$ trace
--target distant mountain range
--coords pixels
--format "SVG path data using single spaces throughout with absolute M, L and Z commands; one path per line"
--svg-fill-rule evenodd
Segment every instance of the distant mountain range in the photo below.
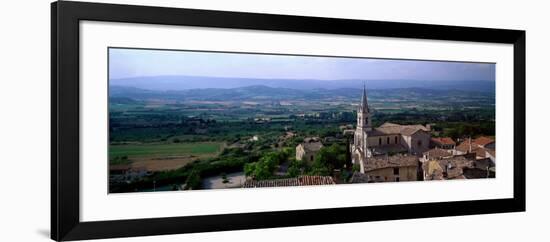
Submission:
M 338 89 L 355 89 L 362 88 L 364 82 L 366 82 L 367 90 L 378 89 L 413 88 L 424 88 L 438 90 L 463 90 L 495 93 L 495 82 L 482 80 L 476 81 L 434 81 L 412 80 L 357 80 L 353 79 L 347 80 L 318 80 L 296 79 L 264 79 L 242 78 L 207 77 L 193 76 L 150 76 L 148 77 L 142 77 L 115 79 L 110 79 L 110 86 L 117 86 L 132 87 L 140 89 L 162 91 L 177 91 L 195 89 L 201 89 L 214 88 L 227 89 L 240 88 L 254 86 L 262 86 L 274 88 L 291 88 L 295 90 L 327 89 L 331 90 Z
M 358 88 L 349 88 L 327 89 L 322 88 L 308 89 L 300 89 L 276 87 L 270 87 L 263 85 L 250 86 L 233 88 L 205 88 L 182 90 L 148 90 L 134 87 L 116 86 L 110 86 L 109 92 L 109 96 L 112 102 L 119 103 L 130 103 L 137 100 L 157 99 L 162 100 L 171 100 L 184 101 L 189 100 L 212 101 L 239 101 L 250 100 L 263 101 L 286 100 L 307 100 L 311 101 L 320 100 L 359 100 L 362 94 L 362 89 Z M 367 90 L 369 99 L 404 98 L 410 99 L 413 98 L 436 98 L 447 97 L 454 98 L 482 96 L 486 98 L 494 98 L 494 93 L 451 89 L 447 90 L 439 89 L 415 88 L 396 88 L 392 89 L 381 89 Z

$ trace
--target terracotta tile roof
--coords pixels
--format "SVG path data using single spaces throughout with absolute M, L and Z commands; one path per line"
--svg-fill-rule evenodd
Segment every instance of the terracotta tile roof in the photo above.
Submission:
M 464 178 L 463 173 L 463 168 L 473 168 L 474 161 L 467 159 L 463 156 L 454 156 L 456 157 L 441 159 L 436 159 L 424 162 L 423 166 L 423 170 L 427 172 L 425 179 L 430 180 L 457 179 Z M 444 176 L 445 171 L 448 175 Z
M 403 155 L 399 154 L 397 155 L 391 155 L 393 156 L 386 155 L 376 156 L 368 158 L 364 162 L 365 171 L 370 171 L 378 169 L 394 167 L 418 166 L 418 157 L 411 155 Z
M 469 150 L 469 142 L 467 141 L 463 141 L 463 142 L 456 146 L 455 149 L 460 151 L 463 152 L 468 152 Z
M 480 146 L 484 146 L 491 143 L 495 142 L 494 139 L 484 136 L 480 136 L 482 137 L 477 138 L 474 140 L 472 142 Z
M 494 139 L 484 136 L 471 140 L 466 140 L 456 147 L 456 149 L 461 151 L 463 152 L 467 152 L 469 149 L 470 143 L 471 141 L 472 148 L 472 152 L 474 152 L 474 149 L 480 147 L 478 148 L 483 148 L 487 145 L 492 143 L 495 142 Z M 483 153 L 483 157 L 485 156 Z
M 296 178 L 275 179 L 267 180 L 247 180 L 243 185 L 244 188 L 251 188 L 272 187 L 277 187 L 298 186 L 321 185 L 332 185 L 336 184 L 331 176 L 300 176 Z
M 385 122 L 385 123 L 379 126 L 380 127 L 388 127 L 397 126 L 401 126 L 401 125 L 389 122 Z
M 421 125 L 402 125 L 391 123 L 385 123 L 383 124 L 377 128 L 375 128 L 371 131 L 369 131 L 368 135 L 371 136 L 379 136 L 395 134 L 399 134 L 409 136 L 419 131 L 430 131 L 425 126 Z
M 423 153 L 423 155 L 427 155 L 428 157 L 428 159 L 437 159 L 441 158 L 448 157 L 452 156 L 452 152 L 451 154 L 448 150 L 436 148 L 435 149 L 431 149 Z
M 480 147 L 472 140 L 466 140 L 464 141 L 455 147 L 455 149 L 464 152 L 468 152 L 470 149 L 470 141 L 471 143 L 471 148 L 473 153 L 475 151 L 473 150 Z
M 471 152 L 471 153 L 475 153 L 477 157 L 482 158 L 486 158 L 487 156 L 486 152 L 490 150 L 479 146 L 472 141 Z M 469 141 L 465 141 L 460 144 L 461 145 L 456 146 L 456 150 L 467 153 L 470 152 L 470 146 L 468 142 Z
M 398 153 L 407 152 L 408 150 L 404 145 L 400 144 L 391 144 L 389 145 L 377 146 L 371 147 L 373 153 L 376 154 L 396 153 Z
M 456 145 L 456 142 L 449 137 L 441 137 L 439 138 L 431 138 L 432 142 L 443 145 Z
M 476 157 L 485 158 L 487 157 L 486 151 L 489 150 L 484 148 L 478 147 L 474 149 L 472 149 L 473 154 L 474 153 L 476 153 Z

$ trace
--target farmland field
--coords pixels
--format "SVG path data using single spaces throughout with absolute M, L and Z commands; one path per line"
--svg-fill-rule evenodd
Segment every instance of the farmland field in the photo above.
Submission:
M 436 146 L 430 138 L 450 138 L 455 145 L 483 136 L 495 137 L 495 64 L 487 63 L 380 59 L 314 56 L 137 49 L 127 48 L 109 48 L 108 99 L 109 193 L 172 190 L 185 190 L 239 188 L 248 187 L 243 183 L 280 184 L 269 180 L 294 179 L 304 176 L 321 176 L 340 184 L 358 182 L 401 181 L 396 169 L 413 166 L 405 157 L 394 157 L 404 162 L 390 162 L 389 157 L 396 155 L 416 155 L 420 160 L 427 145 Z M 369 152 L 387 156 L 378 160 L 394 169 L 392 176 L 379 180 L 376 171 L 368 175 L 363 167 L 378 159 L 367 159 Z M 424 180 L 421 164 L 415 162 L 417 178 L 406 177 L 411 180 Z M 386 123 L 391 126 L 404 125 L 391 131 L 375 130 Z M 380 136 L 378 144 L 368 144 L 367 135 Z M 440 177 L 449 179 L 447 169 L 450 164 L 443 164 Z M 401 143 L 395 141 L 390 148 L 390 136 L 403 136 Z M 382 147 L 382 136 L 387 136 L 386 147 Z M 412 135 L 420 137 L 417 143 L 412 141 Z M 400 148 L 400 154 L 394 152 L 393 146 Z M 366 179 L 352 179 L 355 174 Z
M 149 171 L 154 171 L 173 170 L 189 164 L 191 162 L 201 158 L 210 158 L 214 157 L 220 153 L 224 147 L 224 143 L 220 142 L 197 142 L 193 143 L 150 143 L 138 144 L 116 145 L 110 145 L 109 154 L 111 159 L 111 164 L 116 163 L 117 159 L 112 158 L 127 157 L 127 163 L 129 164 L 134 168 L 143 168 Z

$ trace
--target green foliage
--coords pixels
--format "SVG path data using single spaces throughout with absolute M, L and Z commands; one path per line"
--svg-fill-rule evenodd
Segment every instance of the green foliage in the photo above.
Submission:
M 350 176 L 353 174 L 348 171 L 344 169 L 340 175 L 340 179 L 345 182 L 349 182 L 347 181 L 352 177 Z
M 223 143 L 217 142 L 199 142 L 195 143 L 161 143 L 139 144 L 109 145 L 109 153 L 110 157 L 125 156 L 136 156 L 159 155 L 179 155 L 202 154 L 207 154 L 219 152 L 222 148 Z
M 292 159 L 290 162 L 287 172 L 287 175 L 290 177 L 296 177 L 302 175 L 308 168 L 307 164 L 305 161 L 301 160 Z
M 354 165 L 353 163 L 352 170 L 354 172 L 359 172 L 360 170 L 360 165 L 356 163 Z
M 488 122 L 466 123 L 460 122 L 458 123 L 447 123 L 443 125 L 443 136 L 450 137 L 454 139 L 468 137 L 475 137 L 481 135 L 486 135 L 493 136 L 495 133 L 495 122 Z
M 326 176 L 330 175 L 330 171 L 328 167 L 318 163 L 314 163 L 312 167 L 310 173 L 309 171 L 309 175 Z
M 196 170 L 192 170 L 188 176 L 185 183 L 186 183 L 186 189 L 199 189 L 201 184 L 200 172 Z
M 314 170 L 320 171 L 324 171 L 326 169 L 320 169 L 323 167 L 330 171 L 334 169 L 341 169 L 345 165 L 347 157 L 346 154 L 348 152 L 345 145 L 334 144 L 328 147 L 324 147 L 320 149 L 315 158 L 313 165 Z
M 269 152 L 265 154 L 256 162 L 249 163 L 244 165 L 244 171 L 246 176 L 252 177 L 257 180 L 269 179 L 273 177 L 273 173 L 279 164 L 286 161 L 289 155 L 289 151 L 284 149 L 281 151 L 277 151 Z
M 197 178 L 244 170 L 247 175 L 262 179 L 269 179 L 278 165 L 289 160 L 288 176 L 298 176 L 304 174 L 330 175 L 333 169 L 341 169 L 343 163 L 350 160 L 346 145 L 340 145 L 339 149 L 328 142 L 310 168 L 305 162 L 294 161 L 288 157 L 294 157 L 295 147 L 306 137 L 318 136 L 322 138 L 331 137 L 330 142 L 341 142 L 342 132 L 338 127 L 342 125 L 353 124 L 356 119 L 355 107 L 350 104 L 359 100 L 361 94 L 343 93 L 342 104 L 328 105 L 323 101 L 335 100 L 332 89 L 329 96 L 308 97 L 288 106 L 275 104 L 271 102 L 259 101 L 255 105 L 217 103 L 169 102 L 151 107 L 146 100 L 147 96 L 132 96 L 132 98 L 110 97 L 109 116 L 110 164 L 127 164 L 136 156 L 183 156 L 190 155 L 202 158 L 177 170 L 159 172 L 128 185 L 123 183 L 124 191 L 132 191 L 137 188 L 150 187 L 152 180 L 156 181 L 157 186 L 181 184 L 188 180 L 193 181 Z M 453 138 L 495 134 L 495 121 L 494 94 L 477 92 L 451 91 L 433 91 L 404 89 L 393 91 L 389 90 L 369 92 L 369 97 L 375 107 L 372 120 L 375 127 L 385 122 L 405 124 L 434 124 L 435 136 L 449 136 Z M 258 116 L 270 118 L 270 122 L 260 123 L 253 119 Z M 297 135 L 287 139 L 282 139 L 287 131 L 292 131 Z M 248 141 L 254 135 L 261 137 L 258 141 Z M 359 165 L 352 165 L 352 171 L 359 171 Z M 280 154 L 269 154 L 278 148 Z M 413 109 L 403 104 L 414 104 Z M 163 98 L 173 94 L 162 93 Z M 222 148 L 226 146 L 239 148 Z M 203 100 L 209 100 L 209 95 Z

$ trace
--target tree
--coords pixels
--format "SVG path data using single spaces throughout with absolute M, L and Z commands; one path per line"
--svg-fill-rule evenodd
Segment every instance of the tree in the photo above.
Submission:
M 323 165 L 318 163 L 314 163 L 310 172 L 308 173 L 311 175 L 323 176 L 327 176 L 331 174 L 330 173 L 329 168 Z
M 296 177 L 302 174 L 303 172 L 307 167 L 307 165 L 305 161 L 301 160 L 292 159 L 289 165 L 289 167 L 287 171 L 287 175 L 291 177 Z
M 195 169 L 193 169 L 188 176 L 186 180 L 186 189 L 199 189 L 201 180 L 199 171 L 198 171 Z
M 321 148 L 317 154 L 312 167 L 316 173 L 324 173 L 322 174 L 330 173 L 334 169 L 339 169 L 343 167 L 346 162 L 346 154 L 347 150 L 346 147 L 338 144 L 333 144 L 332 146 L 326 147 Z
M 245 175 L 252 177 L 258 180 L 267 179 L 271 178 L 274 171 L 278 165 L 286 160 L 288 156 L 287 152 L 283 151 L 279 152 L 270 152 L 265 154 L 256 162 L 249 163 L 245 164 L 244 169 Z

